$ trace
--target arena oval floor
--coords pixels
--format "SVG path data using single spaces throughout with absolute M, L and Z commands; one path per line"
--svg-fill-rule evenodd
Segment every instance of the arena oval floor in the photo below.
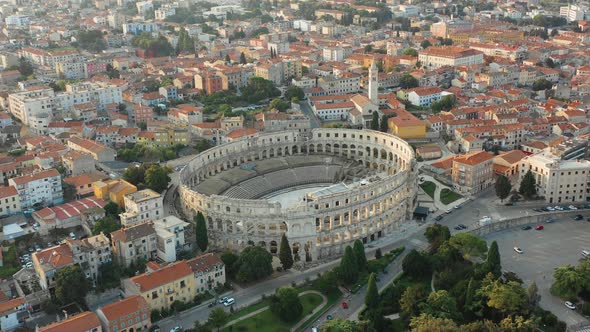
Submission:
M 278 246 L 283 232 L 287 235 L 296 259 L 309 261 L 341 255 L 346 246 L 358 238 L 367 243 L 397 231 L 412 214 L 416 199 L 416 166 L 413 149 L 404 141 L 395 136 L 370 130 L 338 129 L 320 129 L 303 132 L 262 133 L 258 136 L 217 146 L 196 156 L 180 173 L 180 196 L 183 212 L 191 218 L 199 211 L 205 215 L 210 242 L 214 247 L 238 251 L 249 245 L 265 246 L 273 255 L 278 254 Z

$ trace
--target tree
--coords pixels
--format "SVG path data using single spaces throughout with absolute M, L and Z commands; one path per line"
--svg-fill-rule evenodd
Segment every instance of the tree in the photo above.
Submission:
M 423 278 L 431 273 L 431 266 L 429 261 L 427 257 L 419 252 L 413 248 L 404 258 L 402 262 L 402 266 L 404 273 L 413 278 Z
M 451 236 L 449 228 L 440 224 L 435 224 L 428 226 L 424 234 L 430 245 L 431 251 L 436 251 L 440 246 L 444 242 L 448 240 Z
M 246 248 L 242 251 L 236 264 L 238 268 L 237 270 L 236 279 L 241 282 L 249 282 L 259 280 L 272 274 L 273 269 L 272 266 L 272 256 L 265 248 L 257 246 L 251 246 Z
M 121 224 L 116 218 L 111 215 L 106 215 L 106 216 L 98 220 L 95 224 L 92 230 L 92 234 L 95 235 L 102 233 L 110 237 L 111 233 L 121 228 Z
M 551 89 L 553 85 L 554 84 L 544 78 L 540 78 L 533 82 L 533 83 L 532 87 L 533 91 L 537 91 Z
M 167 188 L 169 183 L 171 180 L 166 169 L 158 165 L 152 165 L 146 170 L 145 175 L 145 183 L 147 187 L 159 193 L 163 192 Z
M 488 252 L 487 259 L 486 263 L 487 271 L 491 273 L 496 277 L 500 277 L 502 273 L 501 270 L 501 258 L 499 252 L 497 241 L 493 241 L 490 246 Z
M 380 126 L 379 125 L 379 116 L 378 112 L 374 111 L 372 115 L 372 119 L 370 129 L 373 130 L 379 130 Z
M 535 281 L 534 281 L 528 286 L 527 291 L 527 298 L 530 306 L 534 308 L 538 305 L 541 296 L 538 293 L 538 288 Z
M 226 54 L 225 58 L 225 62 L 227 63 L 231 63 L 231 59 L 229 55 L 230 54 Z
M 469 311 L 472 309 L 472 305 L 473 305 L 476 288 L 475 280 L 472 277 L 469 281 L 468 286 L 465 293 L 464 306 L 464 312 Z
M 382 257 L 382 253 L 381 248 L 377 248 L 375 252 L 375 259 L 378 260 Z
M 82 302 L 90 287 L 89 283 L 79 265 L 73 265 L 64 268 L 58 271 L 55 276 L 55 294 L 60 303 L 64 305 L 74 302 Z
M 556 268 L 554 272 L 554 281 L 550 289 L 552 294 L 556 296 L 560 297 L 564 299 L 574 299 L 577 297 L 577 293 L 582 289 L 585 283 L 585 278 L 578 272 L 574 266 L 570 265 L 560 267 Z
M 383 115 L 381 118 L 380 125 L 380 131 L 386 133 L 387 133 L 389 128 L 388 127 L 388 119 L 387 115 Z
M 359 327 L 357 322 L 339 318 L 331 321 L 328 321 L 324 324 L 323 324 L 321 328 L 321 332 L 360 332 L 361 330 Z
M 400 87 L 403 89 L 407 89 L 417 87 L 419 84 L 418 80 L 410 74 L 408 73 L 404 73 L 400 78 Z
M 208 319 L 208 323 L 217 329 L 217 331 L 220 331 L 221 327 L 223 327 L 229 320 L 229 314 L 225 312 L 226 311 L 222 308 L 214 308 L 210 313 Z
M 19 61 L 18 70 L 22 76 L 27 77 L 33 74 L 34 73 L 34 69 L 31 63 L 25 58 L 20 56 Z
M 518 192 L 528 198 L 530 198 L 536 195 L 537 193 L 537 186 L 533 172 L 529 169 L 524 176 L 520 182 L 520 187 L 518 188 Z
M 114 202 L 110 201 L 112 202 L 109 202 L 103 207 L 107 216 L 112 216 L 116 218 L 118 218 L 119 215 L 122 211 L 120 207 Z
M 554 68 L 555 66 L 555 64 L 553 60 L 549 57 L 547 58 L 546 58 L 545 62 L 545 66 L 549 68 Z
M 452 109 L 454 107 L 456 102 L 456 98 L 452 95 L 448 95 L 443 97 L 438 101 L 431 104 L 431 108 L 435 114 L 441 111 L 448 111 Z
M 442 318 L 451 319 L 455 320 L 461 318 L 461 313 L 459 312 L 455 298 L 450 295 L 447 290 L 439 290 L 429 294 L 426 302 L 423 306 L 423 312 L 438 318 Z
M 407 288 L 402 295 L 399 301 L 401 313 L 404 317 L 408 318 L 416 315 L 419 311 L 419 304 L 423 301 L 427 294 L 424 289 L 421 285 L 415 285 Z
M 531 319 L 526 319 L 522 316 L 519 315 L 515 316 L 510 316 L 505 318 L 500 322 L 499 327 L 501 331 L 510 332 L 532 332 L 537 330 L 537 325 L 535 321 Z
M 290 100 L 294 97 L 300 99 L 298 100 L 302 100 L 305 98 L 305 94 L 303 90 L 299 87 L 294 85 L 290 85 L 287 89 L 285 93 L 285 99 Z
M 240 57 L 240 64 L 247 64 L 247 60 L 245 55 L 244 52 L 241 52 Z
M 416 49 L 410 48 L 406 48 L 402 53 L 403 55 L 407 55 L 415 57 L 418 57 L 418 51 Z
M 467 259 L 472 256 L 480 256 L 486 253 L 487 249 L 487 244 L 485 240 L 478 236 L 470 233 L 458 233 L 451 237 L 449 241 L 450 246 L 458 250 L 462 253 L 464 258 Z
M 482 289 L 487 298 L 487 306 L 495 309 L 506 315 L 522 312 L 520 311 L 525 308 L 527 302 L 527 295 L 525 291 L 519 283 L 514 281 L 510 281 L 506 283 L 502 283 L 500 280 L 496 280 L 489 284 L 482 286 Z
M 290 269 L 293 265 L 294 261 L 293 262 L 293 257 L 290 245 L 285 233 L 283 233 L 280 244 L 279 254 L 279 258 L 281 263 L 284 270 L 286 270 Z
M 205 219 L 203 214 L 199 211 L 194 218 L 195 224 L 195 229 L 196 241 L 197 245 L 202 252 L 206 252 L 208 245 L 208 236 L 206 224 Z
M 295 321 L 299 319 L 303 311 L 303 305 L 302 305 L 298 295 L 298 291 L 294 288 L 290 287 L 280 287 L 271 298 L 270 308 L 273 313 L 277 315 L 280 319 L 284 321 L 289 322 Z
M 379 305 L 380 299 L 376 283 L 376 277 L 375 273 L 371 273 L 369 276 L 368 282 L 368 286 L 367 291 L 365 297 L 365 304 L 368 309 L 371 310 L 375 309 Z
M 510 195 L 511 190 L 512 186 L 509 179 L 505 176 L 501 175 L 497 177 L 495 184 L 495 189 L 497 197 L 501 199 L 501 202 Z
M 421 42 L 421 48 L 424 49 L 425 49 L 431 46 L 432 44 L 427 40 L 425 40 Z
M 260 77 L 255 76 L 250 78 L 247 85 L 242 88 L 242 95 L 246 97 L 246 101 L 250 103 L 258 102 L 264 99 L 275 97 L 281 95 L 280 91 L 276 88 L 273 82 Z
M 237 271 L 235 270 L 236 265 L 237 260 L 238 262 L 239 256 L 230 251 L 226 251 L 221 254 L 220 258 L 224 264 L 225 265 L 226 273 L 230 276 L 234 276 Z
M 62 181 L 62 190 L 63 194 L 62 194 L 65 201 L 70 201 L 75 200 L 77 196 L 77 192 L 76 187 L 72 184 L 68 182 Z
M 326 295 L 331 294 L 337 290 L 338 288 L 337 277 L 334 271 L 328 271 L 324 273 L 317 279 L 316 278 L 315 284 L 318 290 L 319 290 Z
M 367 261 L 364 246 L 361 240 L 357 239 L 354 243 L 353 246 L 353 250 L 355 258 L 357 268 L 362 271 L 366 269 L 367 267 Z
M 104 34 L 99 30 L 90 30 L 86 31 L 79 31 L 77 38 L 77 42 L 80 47 L 89 51 L 93 53 L 99 53 L 106 49 L 108 45 L 107 44 L 104 39 Z
M 353 250 L 349 245 L 345 249 L 345 253 L 341 260 L 338 271 L 339 277 L 344 283 L 348 284 L 352 284 L 357 281 L 358 275 L 358 269 L 356 265 L 356 259 Z
M 420 316 L 414 317 L 411 320 L 410 324 L 411 332 L 430 332 L 434 331 L 439 332 L 454 332 L 459 330 L 458 326 L 454 321 L 450 319 L 433 317 L 434 316 L 424 313 L 423 312 Z

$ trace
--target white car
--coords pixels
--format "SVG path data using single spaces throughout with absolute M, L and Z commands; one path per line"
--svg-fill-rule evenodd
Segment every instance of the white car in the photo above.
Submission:
M 522 249 L 518 247 L 514 247 L 514 249 L 513 247 L 514 251 L 520 254 L 524 253 L 523 252 L 523 251 Z
M 219 304 L 225 303 L 229 298 L 230 297 L 224 297 L 220 299 L 219 300 Z
M 222 304 L 227 307 L 232 305 L 235 304 L 235 299 L 233 298 L 229 298 Z
M 569 301 L 567 301 L 563 304 L 569 309 L 574 310 L 576 309 L 576 305 L 573 303 Z
M 555 208 L 551 207 L 550 207 L 545 208 L 549 211 L 555 211 Z
M 563 207 L 559 206 L 555 206 L 555 209 L 561 211 L 565 210 L 564 209 Z
M 573 205 L 569 205 L 568 208 L 571 210 L 577 210 L 578 208 L 577 207 Z
M 180 332 L 182 331 L 182 327 L 178 326 L 173 327 L 170 331 L 171 332 Z

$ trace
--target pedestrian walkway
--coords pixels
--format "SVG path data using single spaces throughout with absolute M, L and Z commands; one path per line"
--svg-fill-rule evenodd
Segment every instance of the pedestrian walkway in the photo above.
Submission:
M 447 186 L 443 184 L 431 176 L 430 175 L 422 174 L 419 178 L 425 180 L 420 182 L 430 181 L 436 185 L 435 191 L 433 195 L 434 204 L 437 209 L 441 211 L 445 211 L 454 207 L 462 204 L 468 200 L 469 198 L 463 197 L 451 203 L 447 204 L 442 204 L 440 197 L 442 189 L 447 189 L 453 191 L 453 188 Z

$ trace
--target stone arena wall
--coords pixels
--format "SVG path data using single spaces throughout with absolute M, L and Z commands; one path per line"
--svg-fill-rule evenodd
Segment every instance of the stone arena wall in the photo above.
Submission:
M 263 133 L 256 137 L 225 144 L 212 148 L 196 156 L 180 173 L 180 196 L 182 209 L 187 216 L 192 217 L 200 210 L 206 217 L 210 244 L 218 248 L 238 251 L 246 246 L 254 244 L 266 247 L 273 254 L 278 253 L 278 247 L 282 234 L 286 233 L 295 256 L 307 261 L 343 254 L 345 246 L 360 238 L 367 243 L 394 232 L 412 215 L 416 200 L 416 187 L 417 170 L 414 153 L 411 146 L 396 136 L 371 130 L 331 129 L 317 128 L 308 133 L 291 132 Z M 197 185 L 208 178 L 232 168 L 271 158 L 297 156 L 303 158 L 310 155 L 336 156 L 353 161 L 386 175 L 377 180 L 347 191 L 326 195 L 290 208 L 282 207 L 279 203 L 261 199 L 240 199 L 217 195 L 207 195 L 196 191 Z

